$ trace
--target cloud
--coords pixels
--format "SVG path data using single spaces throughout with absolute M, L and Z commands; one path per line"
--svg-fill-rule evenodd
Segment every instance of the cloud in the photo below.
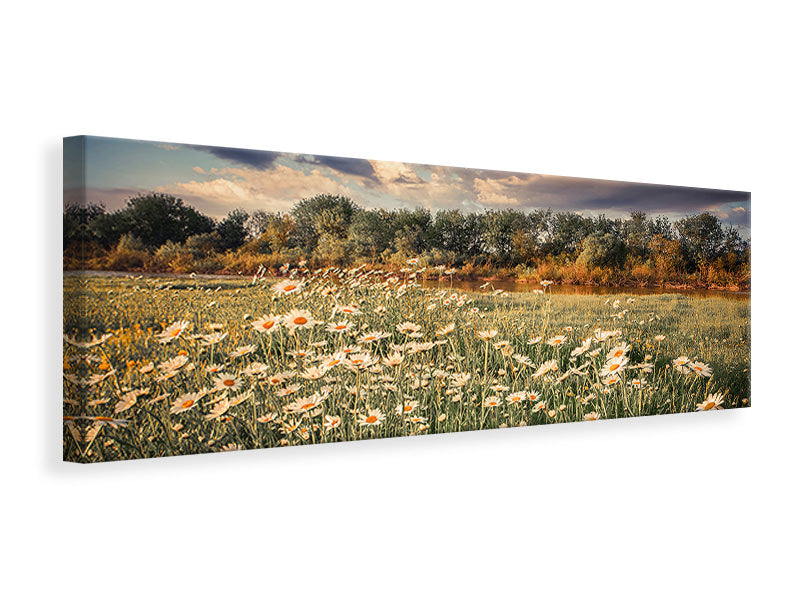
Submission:
M 205 174 L 206 172 L 202 167 L 196 166 L 192 168 L 192 170 L 200 174 Z
M 317 156 L 302 155 L 298 155 L 296 159 L 299 162 L 304 162 L 309 164 L 325 166 L 338 173 L 360 177 L 373 180 L 377 180 L 375 171 L 371 162 L 367 160 L 315 155 Z
M 379 182 L 383 184 L 419 184 L 424 181 L 417 175 L 412 166 L 401 162 L 377 161 L 369 161 Z
M 259 169 L 264 169 L 271 168 L 275 162 L 281 155 L 281 153 L 275 152 L 244 149 L 204 146 L 191 146 L 192 148 L 207 152 L 219 158 L 233 162 L 243 166 L 252 167 Z
M 327 176 L 319 169 L 315 169 L 308 173 L 280 164 L 275 164 L 271 169 L 265 170 L 246 168 L 214 168 L 208 173 L 214 178 L 204 181 L 191 181 L 159 186 L 156 191 L 173 194 L 182 198 L 197 208 L 214 217 L 221 217 L 237 207 L 249 211 L 260 210 L 288 212 L 298 200 L 322 193 L 340 194 L 352 196 L 352 191 L 342 183 Z
M 473 181 L 473 187 L 477 195 L 476 201 L 484 206 L 499 207 L 520 206 L 520 200 L 505 193 L 508 188 L 517 185 L 517 179 L 513 181 L 496 179 L 481 179 L 476 177 Z

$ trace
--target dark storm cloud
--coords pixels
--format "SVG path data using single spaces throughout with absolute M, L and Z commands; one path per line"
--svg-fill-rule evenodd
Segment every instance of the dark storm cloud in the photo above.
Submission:
M 650 213 L 693 213 L 716 209 L 725 204 L 749 202 L 750 194 L 745 192 L 636 183 L 549 176 L 526 176 L 531 178 L 517 195 L 523 205 L 557 209 L 600 212 L 605 211 L 624 211 L 640 210 Z
M 373 166 L 368 160 L 327 156 L 311 156 L 302 158 L 303 162 L 325 166 L 340 173 L 362 177 L 375 180 L 376 176 Z
M 319 155 L 306 155 L 232 148 L 204 146 L 193 146 L 193 148 L 207 152 L 219 158 L 235 162 L 241 165 L 262 170 L 270 169 L 277 159 L 283 156 L 294 160 L 299 163 L 323 166 L 339 173 L 361 177 L 373 181 L 377 181 L 373 166 L 368 160 L 360 159 Z
M 269 169 L 273 164 L 281 155 L 281 153 L 268 151 L 206 146 L 191 146 L 196 149 L 207 152 L 219 158 L 231 161 L 241 165 L 261 169 Z

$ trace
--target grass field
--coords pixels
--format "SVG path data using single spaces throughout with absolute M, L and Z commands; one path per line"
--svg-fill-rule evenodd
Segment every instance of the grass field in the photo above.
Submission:
M 117 277 L 64 277 L 64 459 L 90 462 L 588 420 L 741 407 L 750 403 L 750 302 L 691 298 L 676 294 L 644 296 L 574 296 L 549 294 L 546 284 L 540 293 L 506 293 L 488 288 L 478 293 L 464 293 L 446 287 L 420 289 L 411 270 L 395 275 L 357 270 L 288 271 L 284 280 L 212 280 Z

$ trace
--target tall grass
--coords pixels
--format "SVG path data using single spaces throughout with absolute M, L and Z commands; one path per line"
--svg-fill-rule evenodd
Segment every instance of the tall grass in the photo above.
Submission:
M 749 302 L 689 298 L 681 295 L 623 296 L 570 296 L 541 293 L 509 294 L 489 288 L 481 293 L 463 293 L 447 287 L 420 289 L 413 272 L 390 273 L 327 269 L 290 271 L 286 278 L 303 286 L 299 292 L 278 293 L 269 279 L 210 281 L 117 277 L 64 278 L 65 460 L 88 462 L 350 440 L 694 411 L 700 408 L 733 408 L 749 404 L 750 356 Z M 304 309 L 317 324 L 310 327 L 292 326 L 287 316 Z M 615 351 L 624 359 L 616 376 L 604 375 Z M 265 332 L 258 318 L 275 314 L 281 324 Z M 345 333 L 329 332 L 329 326 L 344 322 L 352 324 Z M 374 331 L 388 336 L 373 342 L 362 337 Z M 682 362 L 699 365 L 693 373 Z M 227 387 L 222 374 L 237 385 Z

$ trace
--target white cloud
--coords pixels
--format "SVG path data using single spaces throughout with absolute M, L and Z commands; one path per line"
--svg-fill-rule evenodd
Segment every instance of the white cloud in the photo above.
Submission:
M 159 187 L 157 191 L 188 197 L 202 199 L 204 205 L 212 208 L 212 216 L 221 216 L 235 208 L 240 208 L 250 211 L 260 209 L 271 211 L 288 211 L 300 199 L 322 193 L 328 193 L 349 195 L 350 191 L 345 185 L 326 176 L 316 169 L 308 173 L 282 165 L 277 165 L 274 169 L 262 170 L 243 168 L 228 168 L 212 169 L 208 172 L 216 178 L 206 181 L 187 181 Z

